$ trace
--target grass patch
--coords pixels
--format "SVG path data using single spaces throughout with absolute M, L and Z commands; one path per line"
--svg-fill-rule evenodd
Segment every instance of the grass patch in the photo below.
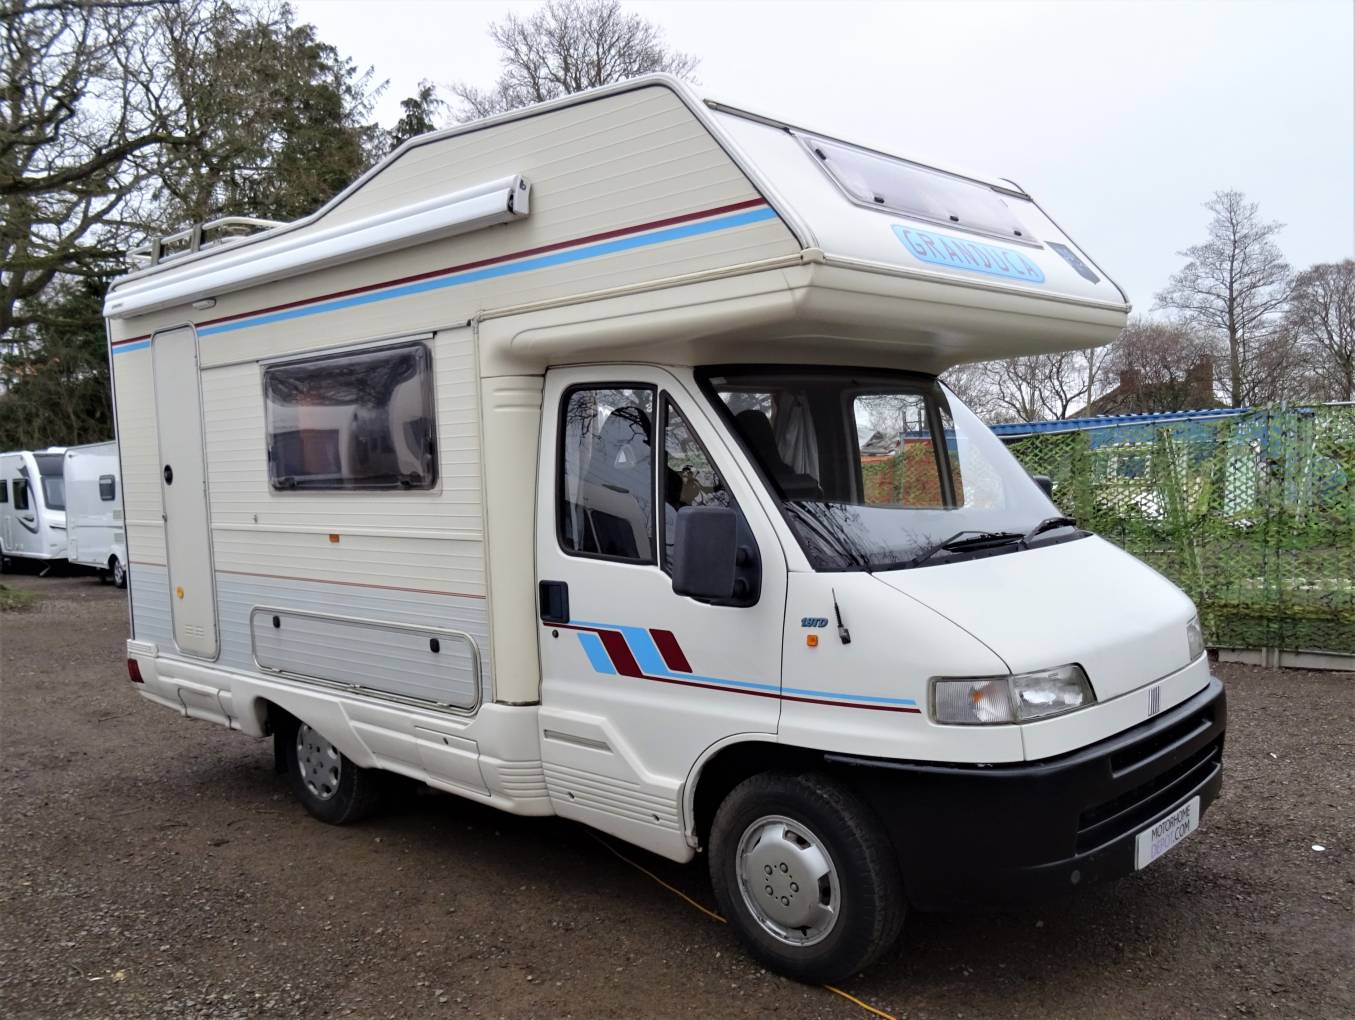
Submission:
M 34 592 L 13 588 L 0 583 L 0 612 L 23 610 L 30 607 L 35 600 Z

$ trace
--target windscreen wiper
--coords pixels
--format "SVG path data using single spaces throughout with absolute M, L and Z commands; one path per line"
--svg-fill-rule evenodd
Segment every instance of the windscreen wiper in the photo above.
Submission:
M 905 569 L 922 565 L 941 552 L 958 553 L 992 547 L 998 547 L 1024 541 L 1024 536 L 1019 533 L 1009 532 L 990 532 L 970 530 L 962 530 L 930 548 L 906 563 Z
M 1020 543 L 1023 547 L 1028 547 L 1031 540 L 1043 533 L 1059 527 L 1077 527 L 1076 519 L 1066 516 L 1060 515 L 1044 519 L 1029 531 L 1021 538 Z
M 797 518 L 810 527 L 819 537 L 843 556 L 850 564 L 863 571 L 870 572 L 871 566 L 869 558 L 842 529 L 817 516 L 796 501 L 783 501 L 783 506 L 794 513 Z

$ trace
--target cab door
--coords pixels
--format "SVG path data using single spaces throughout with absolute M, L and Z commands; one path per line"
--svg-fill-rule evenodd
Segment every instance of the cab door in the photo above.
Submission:
M 701 754 L 728 737 L 775 734 L 780 710 L 781 651 L 785 604 L 785 565 L 781 549 L 751 487 L 703 406 L 673 374 L 650 366 L 555 370 L 546 376 L 537 514 L 537 565 L 542 675 L 541 742 L 547 786 L 555 810 L 680 861 L 691 856 L 681 808 L 683 784 Z M 671 573 L 676 515 L 691 506 L 731 506 L 740 514 L 741 589 L 719 604 L 674 594 Z

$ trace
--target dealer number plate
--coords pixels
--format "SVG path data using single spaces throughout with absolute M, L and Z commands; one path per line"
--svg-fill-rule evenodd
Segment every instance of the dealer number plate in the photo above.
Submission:
M 1200 816 L 1200 798 L 1196 796 L 1169 815 L 1136 835 L 1136 869 L 1142 869 L 1160 857 L 1198 828 Z

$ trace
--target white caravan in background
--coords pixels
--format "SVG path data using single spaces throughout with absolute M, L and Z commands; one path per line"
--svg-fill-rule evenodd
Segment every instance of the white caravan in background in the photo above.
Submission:
M 126 587 L 126 552 L 119 478 L 119 461 L 116 441 L 67 448 L 64 468 L 68 553 L 69 562 L 96 568 L 119 588 Z
M 65 500 L 63 474 L 64 448 L 53 447 L 39 451 L 14 451 L 0 454 L 0 567 L 11 557 L 47 560 L 65 559 L 67 552 Z
M 410 140 L 310 218 L 211 243 L 213 233 L 259 225 L 219 221 L 151 242 L 106 297 L 130 560 L 129 676 L 148 700 L 273 742 L 299 800 L 321 820 L 352 822 L 375 804 L 382 769 L 521 815 L 565 815 L 679 862 L 705 852 L 719 906 L 754 955 L 778 971 L 816 982 L 840 978 L 872 962 L 897 935 L 907 906 L 938 907 L 1073 890 L 1147 866 L 1192 831 L 1221 788 L 1225 709 L 1190 600 L 1155 571 L 1063 516 L 988 429 L 936 377 L 958 361 L 1104 345 L 1124 326 L 1127 298 L 1020 186 L 944 171 L 702 98 L 670 77 L 648 77 Z M 876 433 L 898 441 L 862 451 Z

